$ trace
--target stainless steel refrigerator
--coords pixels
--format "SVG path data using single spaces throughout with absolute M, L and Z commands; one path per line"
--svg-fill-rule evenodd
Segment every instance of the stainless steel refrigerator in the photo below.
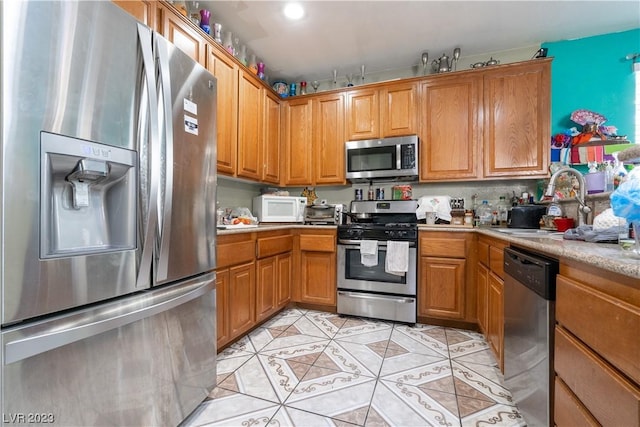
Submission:
M 175 425 L 185 418 L 215 385 L 215 293 L 216 85 L 214 77 L 174 46 L 110 2 L 0 1 L 0 24 L 2 36 L 1 194 L 1 370 L 3 422 L 52 423 L 59 425 Z

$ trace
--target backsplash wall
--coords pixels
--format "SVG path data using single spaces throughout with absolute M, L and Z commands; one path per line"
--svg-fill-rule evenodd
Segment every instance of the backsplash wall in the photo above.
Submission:
M 413 198 L 417 199 L 422 196 L 432 196 L 447 195 L 453 197 L 461 197 L 465 199 L 465 208 L 473 208 L 474 195 L 477 195 L 478 204 L 484 199 L 495 205 L 500 196 L 512 197 L 514 191 L 518 196 L 525 192 L 532 194 L 537 199 L 540 185 L 538 180 L 498 180 L 496 181 L 479 181 L 439 183 L 407 183 L 412 185 Z M 217 197 L 220 207 L 233 207 L 237 206 L 252 208 L 252 198 L 260 194 L 260 188 L 268 186 L 219 176 Z M 367 196 L 368 184 L 356 184 L 341 186 L 321 186 L 315 187 L 317 196 L 331 204 L 343 203 L 347 205 L 354 199 L 354 188 L 362 188 L 365 200 Z M 403 183 L 374 183 L 374 188 L 382 186 L 385 190 L 385 199 L 391 199 L 391 186 Z M 283 188 L 289 191 L 291 196 L 299 196 L 304 188 L 301 187 Z

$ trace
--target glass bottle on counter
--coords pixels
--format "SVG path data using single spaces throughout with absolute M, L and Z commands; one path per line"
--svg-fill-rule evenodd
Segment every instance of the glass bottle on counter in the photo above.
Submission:
M 493 212 L 491 206 L 487 200 L 483 200 L 480 206 L 478 207 L 477 211 L 479 222 L 479 227 L 491 227 L 492 223 L 493 216 Z

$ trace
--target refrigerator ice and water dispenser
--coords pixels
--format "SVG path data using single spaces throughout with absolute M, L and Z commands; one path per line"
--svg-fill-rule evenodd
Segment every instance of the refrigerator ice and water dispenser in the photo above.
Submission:
M 51 258 L 81 254 L 134 249 L 136 245 L 136 231 L 137 157 L 135 151 L 96 143 L 57 134 L 41 132 L 41 167 L 40 224 L 40 258 Z

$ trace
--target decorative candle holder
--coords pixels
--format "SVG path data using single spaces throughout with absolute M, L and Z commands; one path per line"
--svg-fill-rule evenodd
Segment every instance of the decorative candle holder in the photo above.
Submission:
M 257 73 L 258 77 L 262 80 L 264 80 L 265 76 L 264 69 L 265 71 L 265 64 L 262 62 L 258 62 L 257 67 L 258 72 Z
M 204 10 L 200 10 L 200 27 L 208 34 L 212 33 L 211 32 L 209 23 L 211 14 L 209 10 L 203 9 Z

